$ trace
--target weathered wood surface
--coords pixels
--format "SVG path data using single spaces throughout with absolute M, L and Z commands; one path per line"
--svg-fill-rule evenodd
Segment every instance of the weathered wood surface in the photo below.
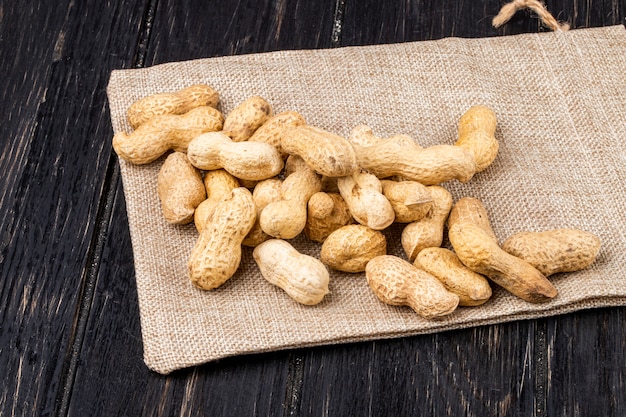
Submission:
M 1 1 L 0 6 L 0 64 L 2 71 L 0 118 L 2 129 L 0 152 L 0 300 L 0 374 L 2 390 L 0 397 L 0 416 L 53 415 L 64 387 L 72 385 L 67 379 L 67 368 L 81 350 L 73 341 L 78 328 L 84 328 L 77 314 L 80 306 L 91 304 L 88 274 L 99 257 L 96 244 L 97 224 L 102 221 L 103 192 L 111 185 L 109 172 L 115 163 L 110 151 L 110 121 L 106 106 L 106 87 L 111 68 L 131 66 L 144 7 L 133 2 L 65 1 L 51 3 Z
M 502 2 L 427 1 L 385 2 L 365 0 L 203 2 L 198 0 L 82 1 L 62 0 L 48 5 L 0 0 L 1 138 L 0 163 L 0 416 L 194 415 L 462 415 L 481 416 L 528 415 L 545 416 L 626 415 L 626 308 L 600 309 L 561 316 L 416 337 L 236 357 L 161 377 L 144 367 L 131 247 L 121 182 L 110 144 L 111 132 L 105 90 L 111 70 L 196 58 L 287 49 L 322 48 L 433 39 L 451 36 L 471 37 L 500 36 L 541 30 L 535 16 L 521 11 L 504 28 L 495 30 L 490 25 Z M 625 24 L 626 6 L 622 0 L 566 0 L 545 2 L 557 19 L 569 21 L 573 28 Z

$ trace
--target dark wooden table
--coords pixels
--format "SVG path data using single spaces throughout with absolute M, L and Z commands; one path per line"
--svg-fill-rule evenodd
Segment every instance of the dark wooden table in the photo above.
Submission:
M 111 148 L 112 133 L 105 89 L 112 69 L 144 67 L 170 61 L 288 49 L 323 48 L 434 39 L 451 36 L 470 37 L 502 36 L 542 30 L 535 15 L 519 11 L 508 25 L 496 31 L 490 23 L 503 1 L 419 0 L 410 1 L 346 0 L 289 1 L 251 0 L 227 1 L 167 0 L 61 0 L 46 2 L 0 0 L 0 174 L 0 416 L 249 416 L 253 415 L 378 416 L 396 415 L 511 416 L 626 416 L 626 308 L 599 309 L 544 319 L 509 323 L 416 337 L 234 357 L 161 377 L 144 367 L 132 252 L 117 159 Z M 625 24 L 625 0 L 548 0 L 547 9 L 576 28 Z

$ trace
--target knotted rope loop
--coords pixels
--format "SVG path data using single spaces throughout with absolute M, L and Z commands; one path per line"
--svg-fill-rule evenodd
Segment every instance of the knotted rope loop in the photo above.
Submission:
M 498 28 L 509 21 L 518 10 L 529 9 L 536 13 L 544 26 L 554 31 L 566 31 L 570 28 L 568 24 L 561 24 L 547 11 L 545 4 L 538 0 L 515 0 L 504 5 L 501 9 L 497 16 L 494 17 L 492 23 L 495 28 Z

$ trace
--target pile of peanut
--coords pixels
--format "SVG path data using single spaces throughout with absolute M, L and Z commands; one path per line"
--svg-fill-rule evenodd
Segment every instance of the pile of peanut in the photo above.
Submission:
M 580 270 L 595 261 L 601 245 L 597 236 L 575 228 L 518 233 L 500 244 L 490 225 L 485 206 L 476 198 L 466 197 L 454 202 L 450 193 L 439 184 L 453 180 L 466 182 L 493 162 L 498 152 L 495 111 L 485 106 L 471 106 L 458 122 L 458 142 L 423 148 L 405 134 L 380 139 L 365 124 L 354 127 L 348 139 L 307 124 L 303 116 L 293 110 L 274 114 L 272 105 L 257 95 L 239 104 L 225 117 L 219 110 L 219 94 L 207 85 L 195 85 L 175 92 L 156 94 L 137 101 L 128 110 L 128 120 L 134 131 L 114 135 L 113 146 L 119 157 L 133 164 L 147 164 L 167 155 L 156 180 L 164 219 L 173 224 L 195 223 L 199 238 L 188 259 L 189 279 L 203 290 L 217 289 L 235 274 L 241 261 L 242 246 L 254 247 L 253 256 L 263 277 L 286 292 L 293 300 L 306 305 L 319 304 L 328 292 L 329 268 L 350 273 L 364 272 L 369 285 L 380 300 L 391 305 L 407 305 L 426 319 L 451 314 L 459 306 L 482 306 L 492 295 L 491 281 L 524 300 L 534 303 L 549 301 L 558 293 L 547 277 L 556 273 Z M 407 258 L 388 255 L 384 230 L 394 223 L 405 223 L 400 240 Z M 288 241 L 303 233 L 321 246 L 319 259 L 298 252 Z M 446 227 L 453 251 L 441 247 Z

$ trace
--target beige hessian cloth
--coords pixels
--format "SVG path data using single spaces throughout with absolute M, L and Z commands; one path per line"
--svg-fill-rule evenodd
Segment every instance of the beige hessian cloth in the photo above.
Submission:
M 518 231 L 571 227 L 592 231 L 602 239 L 602 248 L 596 263 L 584 271 L 551 277 L 560 293 L 555 300 L 535 306 L 495 288 L 493 298 L 481 308 L 461 308 L 446 318 L 430 321 L 421 318 L 407 307 L 391 307 L 380 302 L 370 290 L 363 276 L 331 272 L 330 293 L 319 306 L 301 306 L 261 277 L 249 249 L 245 249 L 239 272 L 220 289 L 207 293 L 193 287 L 187 277 L 186 261 L 197 235 L 193 226 L 171 227 L 162 218 L 156 190 L 156 178 L 162 159 L 147 166 L 134 166 L 120 160 L 134 256 L 146 365 L 160 374 L 229 356 L 307 346 L 406 336 L 565 313 L 587 308 L 626 305 L 626 99 L 626 32 L 623 26 L 601 28 L 479 39 L 450 38 L 434 41 L 321 50 L 291 51 L 223 57 L 165 64 L 143 69 L 113 71 L 108 88 L 113 131 L 131 131 L 124 114 L 131 102 L 153 93 L 178 90 L 194 83 L 206 83 L 220 91 L 222 110 L 226 113 L 251 95 L 261 95 L 273 104 L 275 111 L 295 110 L 304 115 L 309 123 L 345 136 L 359 123 L 369 124 L 379 136 L 408 133 L 423 146 L 455 142 L 457 122 L 462 113 L 475 104 L 490 105 L 497 112 L 500 152 L 493 165 L 466 184 L 451 182 L 444 184 L 456 199 L 469 195 L 481 199 L 489 210 L 495 232 L 501 240 Z M 401 227 L 395 226 L 386 232 L 390 253 L 404 256 L 399 240 Z M 300 236 L 291 242 L 304 253 L 317 256 L 321 247 Z

